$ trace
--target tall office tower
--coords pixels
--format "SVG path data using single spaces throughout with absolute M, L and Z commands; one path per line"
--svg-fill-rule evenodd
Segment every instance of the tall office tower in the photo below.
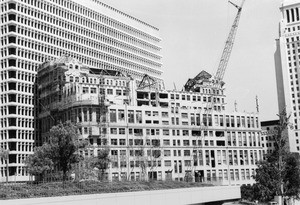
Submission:
M 277 87 L 279 111 L 280 113 L 285 107 L 288 114 L 291 114 L 290 122 L 292 123 L 294 128 L 287 131 L 289 141 L 289 145 L 290 151 L 295 152 L 300 152 L 300 146 L 299 142 L 300 138 L 300 83 L 300 38 L 300 15 L 299 17 L 300 9 L 300 1 L 294 0 L 284 0 L 282 3 L 280 8 L 281 12 L 281 17 L 279 33 L 279 39 L 276 40 L 276 46 L 277 48 L 274 55 L 275 61 Z
M 0 180 L 4 180 L 8 172 L 9 180 L 29 180 L 23 162 L 27 155 L 33 153 L 34 135 L 34 111 L 33 88 L 37 68 L 40 63 L 64 55 L 76 58 L 85 65 L 95 68 L 123 71 L 140 81 L 145 73 L 159 81 L 161 87 L 163 86 L 162 71 L 159 30 L 151 25 L 95 0 L 2 0 L 0 4 L 1 18 L 0 24 L 1 30 L 1 54 L 0 59 L 1 63 L 0 118 L 0 146 L 4 149 L 9 149 L 9 166 L 6 170 L 6 161 L 0 160 Z

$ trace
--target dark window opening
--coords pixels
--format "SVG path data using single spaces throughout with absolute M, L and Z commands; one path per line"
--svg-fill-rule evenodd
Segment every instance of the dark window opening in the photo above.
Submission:
M 17 148 L 16 143 L 17 142 L 9 142 L 8 144 L 10 152 L 11 151 L 16 151 L 16 146 Z
M 9 48 L 8 50 L 8 54 L 11 55 L 16 55 L 16 48 Z
M 9 14 L 8 19 L 9 17 L 9 20 L 15 21 L 16 19 L 16 15 L 14 14 Z
M 11 32 L 16 32 L 16 26 L 15 25 L 11 25 L 8 27 L 8 31 Z
M 7 6 L 9 6 L 9 9 L 14 9 L 15 11 L 16 7 L 16 4 L 15 3 L 11 3 Z
M 9 86 L 9 90 L 16 90 L 16 83 L 15 82 L 11 82 L 7 85 Z
M 16 71 L 9 71 L 9 72 L 8 75 L 9 73 L 9 78 L 16 78 Z
M 10 42 L 8 43 L 16 43 L 16 37 L 9 37 L 8 41 Z
M 16 137 L 16 130 L 10 130 L 8 131 L 9 135 L 9 139 L 15 139 Z
M 16 114 L 16 106 L 10 106 L 8 107 L 9 109 L 9 114 Z
M 164 93 L 160 93 L 159 96 L 159 98 L 163 99 L 167 99 L 168 98 L 168 94 Z
M 289 10 L 286 10 L 287 23 L 291 22 L 290 21 L 289 12 Z
M 215 167 L 215 159 L 214 161 L 215 157 L 214 150 L 211 150 L 211 163 L 212 167 Z
M 8 122 L 9 126 L 16 126 L 16 118 L 8 118 Z
M 225 146 L 225 141 L 223 141 L 217 140 L 216 142 L 217 146 Z
M 16 174 L 16 169 L 17 171 L 16 167 L 9 167 L 9 176 L 12 176 Z M 16 159 L 16 156 L 15 157 Z M 11 164 L 11 161 L 10 162 Z
M 216 131 L 216 137 L 224 137 L 224 131 Z
M 12 163 L 16 163 L 16 154 L 10 154 L 9 157 L 9 163 L 11 164 Z
M 9 67 L 14 66 L 16 66 L 16 60 L 14 59 L 10 59 L 8 62 Z
M 8 97 L 9 102 L 16 102 L 16 94 L 9 94 Z

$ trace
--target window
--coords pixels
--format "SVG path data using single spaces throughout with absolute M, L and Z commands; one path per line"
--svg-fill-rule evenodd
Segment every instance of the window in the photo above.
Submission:
M 133 110 L 129 110 L 128 113 L 128 123 L 134 123 L 134 111 Z
M 122 145 L 126 145 L 126 143 L 125 139 L 119 139 L 119 144 Z
M 125 133 L 125 128 L 119 128 L 119 133 L 120 135 L 124 135 Z
M 163 140 L 163 145 L 168 146 L 170 146 L 170 140 Z
M 110 109 L 110 122 L 116 122 L 116 110 L 112 109 L 111 111 Z
M 94 94 L 96 93 L 96 88 L 91 88 L 91 93 Z
M 189 130 L 183 130 L 183 136 L 188 136 L 189 134 Z
M 109 95 L 113 95 L 113 90 L 111 89 L 107 89 L 107 94 Z
M 171 155 L 171 151 L 169 150 L 164 150 L 164 156 L 166 157 Z
M 117 145 L 117 139 L 111 139 L 111 145 Z
M 190 145 L 189 140 L 183 140 L 183 145 L 185 146 L 189 146 Z
M 190 156 L 190 150 L 184 150 L 184 156 Z
M 168 117 L 168 112 L 162 112 L 162 117 Z
M 171 167 L 171 160 L 166 160 L 164 161 L 165 167 Z
M 117 134 L 117 128 L 111 128 L 111 134 Z
M 169 130 L 167 129 L 163 129 L 163 135 L 169 136 Z
M 116 90 L 116 95 L 122 95 L 122 90 Z
M 125 121 L 125 115 L 124 110 L 118 110 L 118 120 L 121 121 Z
M 87 87 L 83 87 L 83 94 L 89 93 L 89 88 Z

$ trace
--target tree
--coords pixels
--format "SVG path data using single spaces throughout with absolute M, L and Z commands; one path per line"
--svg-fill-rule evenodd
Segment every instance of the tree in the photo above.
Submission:
M 111 161 L 110 157 L 109 156 L 110 150 L 109 148 L 106 148 L 98 150 L 98 155 L 95 159 L 93 163 L 93 166 L 97 168 L 100 172 L 100 180 L 103 180 L 104 178 L 105 172 L 108 168 L 109 164 Z
M 78 175 L 76 176 L 80 176 L 76 179 L 91 180 L 96 180 L 97 178 L 97 174 L 94 168 L 96 167 L 94 166 L 95 158 L 93 157 L 83 157 L 83 160 L 80 161 L 79 166 Z
M 67 172 L 72 169 L 72 165 L 79 162 L 81 158 L 78 152 L 78 148 L 84 148 L 85 144 L 84 141 L 79 140 L 79 136 L 77 133 L 77 127 L 69 121 L 64 124 L 60 123 L 57 125 L 52 127 L 49 133 L 49 145 L 51 148 L 51 157 L 55 165 L 59 170 L 63 172 L 63 181 L 65 181 L 67 177 Z
M 8 166 L 9 162 L 9 150 L 7 150 L 0 148 L 0 159 L 3 158 L 1 159 L 6 160 L 6 183 L 8 183 L 9 170 Z
M 292 126 L 289 122 L 290 115 L 288 116 L 285 109 L 279 114 L 279 123 L 276 128 L 275 143 L 275 150 L 271 153 L 266 156 L 266 160 L 258 162 L 258 168 L 254 177 L 257 183 L 254 188 L 255 198 L 263 201 L 267 201 L 273 199 L 275 195 L 279 196 L 289 198 L 299 199 L 300 181 L 300 176 L 299 155 L 295 153 L 290 153 L 287 144 L 287 129 Z
M 51 146 L 48 144 L 44 144 L 43 146 L 35 148 L 34 153 L 27 158 L 25 162 L 28 171 L 31 175 L 40 176 L 40 180 L 43 180 L 44 178 L 45 173 L 48 171 L 52 171 L 54 168 L 54 164 L 51 158 Z

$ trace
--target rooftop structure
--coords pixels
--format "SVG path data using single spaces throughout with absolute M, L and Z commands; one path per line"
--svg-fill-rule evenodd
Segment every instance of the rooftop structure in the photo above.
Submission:
M 58 120 L 65 121 L 69 120 L 78 124 L 82 138 L 89 140 L 90 144 L 89 148 L 83 156 L 96 156 L 99 149 L 109 146 L 112 162 L 110 167 L 107 171 L 107 177 L 111 180 L 130 179 L 128 180 L 150 179 L 165 180 L 169 179 L 178 180 L 184 180 L 190 177 L 195 181 L 209 181 L 224 184 L 242 184 L 253 183 L 251 177 L 256 167 L 255 163 L 262 158 L 263 154 L 261 146 L 260 125 L 257 113 L 227 113 L 222 107 L 225 102 L 224 88 L 220 88 L 212 97 L 212 80 L 205 71 L 200 72 L 206 76 L 205 82 L 197 84 L 193 91 L 170 91 L 158 88 L 155 81 L 146 74 L 140 83 L 125 73 L 89 68 L 70 58 L 63 57 L 60 59 L 44 63 L 38 71 L 37 80 L 38 85 L 37 96 L 40 105 L 38 113 L 40 128 L 39 138 L 41 142 L 46 138 L 49 130 Z M 214 109 L 206 105 L 213 100 L 213 106 L 221 109 Z M 208 108 L 211 112 L 206 112 Z

